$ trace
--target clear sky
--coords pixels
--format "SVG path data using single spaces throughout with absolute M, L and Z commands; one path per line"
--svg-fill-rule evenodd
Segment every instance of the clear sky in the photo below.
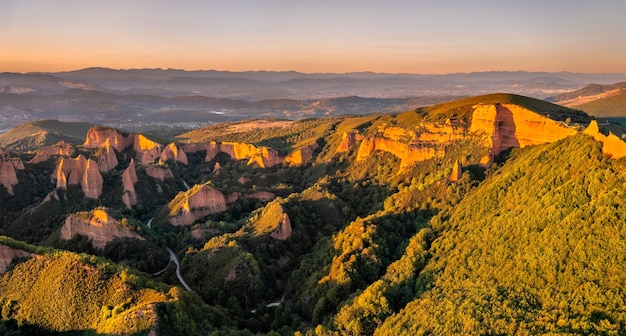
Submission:
M 116 68 L 162 68 L 234 70 L 293 70 L 305 72 L 341 72 L 364 71 L 399 73 L 442 73 L 505 70 L 594 72 L 626 72 L 626 0 L 412 0 L 371 1 L 367 0 L 249 0 L 201 1 L 145 0 L 1 0 L 0 5 L 0 72 L 56 71 L 98 66 Z

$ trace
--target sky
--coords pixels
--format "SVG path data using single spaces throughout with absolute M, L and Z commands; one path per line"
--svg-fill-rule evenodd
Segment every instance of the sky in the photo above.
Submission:
M 626 0 L 470 0 L 392 0 L 382 1 L 360 0 L 321 0 L 309 1 L 287 0 L 207 0 L 203 1 L 143 0 L 1 0 L 0 5 L 0 72 L 63 71 L 99 66 L 118 69 L 141 68 L 171 68 L 191 70 L 209 69 L 238 71 L 257 70 L 343 73 L 361 71 L 393 73 L 446 73 L 488 71 L 551 71 L 626 73 Z

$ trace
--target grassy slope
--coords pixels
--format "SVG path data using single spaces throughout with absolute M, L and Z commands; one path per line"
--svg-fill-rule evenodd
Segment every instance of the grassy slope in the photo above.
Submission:
M 87 132 L 94 124 L 78 122 L 62 122 L 54 120 L 40 120 L 20 125 L 0 135 L 0 146 L 10 150 L 22 151 L 40 148 L 54 144 L 62 140 L 74 145 L 78 145 L 84 142 Z

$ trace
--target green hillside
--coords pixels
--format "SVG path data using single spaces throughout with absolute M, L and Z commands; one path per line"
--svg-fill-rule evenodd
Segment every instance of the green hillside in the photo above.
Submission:
M 78 122 L 62 122 L 54 120 L 40 120 L 20 125 L 4 133 L 0 134 L 0 147 L 14 151 L 26 151 L 52 145 L 60 141 L 64 141 L 74 145 L 78 145 L 84 142 L 87 132 L 93 124 Z
M 624 121 L 626 118 L 626 92 L 621 94 L 611 96 L 595 100 L 591 102 L 576 106 L 576 108 L 581 110 L 591 115 L 602 118 L 606 118 L 610 120 L 616 120 L 625 125 Z

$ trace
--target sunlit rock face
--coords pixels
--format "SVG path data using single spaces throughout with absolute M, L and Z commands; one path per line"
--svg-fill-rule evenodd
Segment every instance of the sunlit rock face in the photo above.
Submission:
M 122 174 L 122 183 L 124 190 L 124 192 L 122 196 L 122 200 L 126 207 L 130 209 L 134 205 L 138 204 L 138 198 L 137 193 L 135 189 L 135 185 L 138 181 L 138 179 L 135 166 L 134 159 L 131 159 L 129 166 L 126 168 Z
M 320 146 L 316 143 L 311 144 L 295 150 L 288 155 L 285 159 L 285 163 L 294 166 L 300 165 L 307 161 L 312 159 L 315 152 Z
M 25 169 L 24 165 L 21 159 L 17 158 L 10 158 L 8 154 L 0 150 L 0 182 L 5 188 L 9 194 L 14 195 L 13 186 L 17 185 L 19 181 L 16 170 L 21 170 Z
M 69 144 L 62 141 L 58 143 L 38 150 L 37 149 L 35 156 L 28 162 L 35 164 L 47 161 L 51 157 L 53 156 L 70 157 L 74 155 L 75 151 L 74 147 L 70 144 Z
M 503 150 L 510 148 L 519 148 L 532 145 L 555 142 L 568 136 L 577 134 L 576 129 L 569 127 L 563 123 L 538 114 L 523 107 L 512 104 L 479 104 L 474 107 L 470 129 L 470 132 L 479 133 L 483 133 L 487 135 L 485 145 L 491 148 L 490 153 L 495 156 Z
M 101 196 L 103 189 L 103 183 L 104 181 L 96 162 L 90 159 L 86 163 L 85 169 L 81 183 L 81 187 L 84 193 L 85 197 L 93 199 L 97 199 Z
M 87 134 L 83 147 L 92 149 L 102 146 L 108 139 L 110 144 L 113 148 L 119 152 L 123 151 L 126 148 L 131 144 L 127 138 L 123 134 L 119 133 L 116 129 L 98 126 L 90 128 Z
M 590 124 L 583 133 L 592 136 L 595 140 L 600 142 L 603 144 L 602 148 L 602 152 L 607 155 L 615 159 L 618 159 L 626 156 L 626 143 L 621 139 L 615 135 L 611 133 L 608 136 L 601 133 L 598 124 L 596 120 L 592 120 Z
M 357 161 L 361 161 L 364 160 L 370 156 L 376 151 L 382 151 L 390 153 L 397 157 L 401 160 L 401 168 L 407 167 L 417 162 L 436 157 L 442 157 L 445 153 L 445 149 L 441 144 L 421 143 L 416 143 L 408 144 L 394 140 L 376 137 L 374 138 L 366 138 L 362 140 L 357 156 Z
M 188 163 L 188 159 L 186 154 L 184 150 L 173 143 L 171 143 L 165 147 L 161 153 L 160 159 L 164 161 L 170 160 L 187 165 Z
M 97 158 L 98 167 L 101 172 L 106 172 L 111 170 L 117 167 L 119 163 L 115 152 L 113 148 L 110 143 L 110 139 L 106 139 L 104 143 L 100 146 L 96 154 Z
M 144 238 L 129 228 L 122 225 L 120 221 L 116 219 L 104 210 L 99 209 L 89 212 L 84 212 L 73 214 L 68 216 L 61 230 L 61 238 L 67 240 L 71 239 L 74 235 L 78 234 L 87 237 L 94 247 L 98 249 L 102 249 L 110 242 L 116 239 L 125 238 L 144 240 Z
M 173 225 L 188 225 L 192 224 L 197 220 L 208 215 L 223 212 L 228 209 L 227 203 L 228 203 L 227 197 L 220 191 L 208 185 L 196 186 L 189 191 L 176 197 L 170 204 L 170 217 L 169 222 Z

